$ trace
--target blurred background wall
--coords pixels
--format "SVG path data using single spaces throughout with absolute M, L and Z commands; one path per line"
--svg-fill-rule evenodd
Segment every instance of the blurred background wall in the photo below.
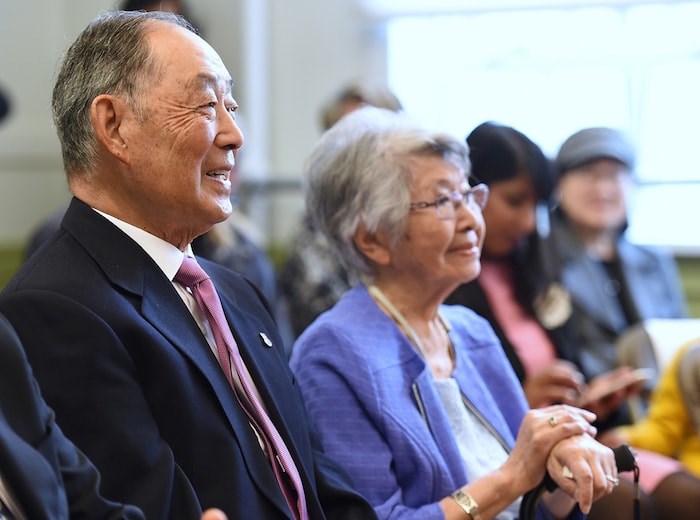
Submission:
M 344 85 L 353 80 L 369 80 L 380 83 L 388 81 L 387 36 L 381 9 L 369 10 L 368 5 L 392 4 L 387 0 L 192 0 L 187 3 L 195 22 L 229 68 L 236 84 L 234 93 L 240 105 L 239 120 L 247 139 L 240 158 L 241 206 L 260 231 L 275 259 L 281 257 L 297 226 L 303 204 L 299 184 L 303 161 L 321 132 L 319 113 L 321 106 Z M 93 17 L 102 10 L 116 8 L 117 0 L 0 0 L 0 88 L 11 98 L 11 113 L 0 126 L 0 288 L 18 266 L 25 240 L 37 224 L 69 201 L 57 140 L 51 121 L 49 103 L 54 74 L 63 51 Z M 700 264 L 695 253 L 679 258 L 695 316 L 700 314 Z M 426 9 L 433 2 L 402 2 Z M 436 77 L 436 84 L 444 84 L 450 78 Z M 416 74 L 420 74 L 421 62 L 416 61 Z M 424 35 L 416 34 L 418 43 Z
M 246 143 L 241 157 L 242 177 L 252 188 L 267 181 L 274 181 L 272 190 L 254 191 L 244 204 L 272 243 L 283 243 L 295 221 L 289 214 L 299 212 L 300 200 L 296 186 L 304 157 L 320 134 L 318 115 L 320 106 L 340 85 L 353 78 L 385 76 L 383 36 L 368 23 L 354 0 L 197 0 L 188 2 L 193 18 L 229 68 L 236 83 L 235 94 L 240 106 L 240 121 L 246 135 Z M 53 79 L 61 54 L 90 20 L 101 10 L 114 8 L 117 2 L 101 0 L 1 0 L 0 9 L 0 86 L 12 100 L 12 112 L 0 127 L 0 244 L 19 244 L 40 220 L 65 204 L 68 199 L 56 137 L 51 123 L 49 101 Z

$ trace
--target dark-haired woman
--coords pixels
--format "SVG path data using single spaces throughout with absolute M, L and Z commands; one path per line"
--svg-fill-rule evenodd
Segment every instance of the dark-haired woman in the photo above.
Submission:
M 629 420 L 625 404 L 626 398 L 642 389 L 639 383 L 623 384 L 630 378 L 631 369 L 624 367 L 587 374 L 577 325 L 582 311 L 560 283 L 560 266 L 551 242 L 539 238 L 548 232 L 550 199 L 555 187 L 555 177 L 552 163 L 532 140 L 514 128 L 488 121 L 474 129 L 468 137 L 473 177 L 489 186 L 490 200 L 483 212 L 487 230 L 483 248 L 482 269 L 478 279 L 460 286 L 448 297 L 447 302 L 465 305 L 486 318 L 494 328 L 512 365 L 521 381 L 529 404 L 535 408 L 561 402 L 583 406 L 597 413 L 600 431 Z M 638 456 L 642 472 L 642 517 L 651 519 L 654 509 L 659 518 L 695 518 L 700 498 L 700 481 L 690 476 L 676 460 L 641 451 Z M 589 518 L 598 520 L 631 518 L 633 486 L 625 480 L 613 493 L 594 504 Z M 676 492 L 698 497 L 697 501 L 677 501 Z M 618 384 L 622 389 L 606 393 L 606 388 Z

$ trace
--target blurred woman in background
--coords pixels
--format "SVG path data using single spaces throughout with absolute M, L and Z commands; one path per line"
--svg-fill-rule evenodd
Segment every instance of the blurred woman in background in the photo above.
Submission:
M 673 257 L 660 249 L 633 244 L 624 236 L 627 225 L 627 209 L 634 180 L 635 154 L 631 145 L 622 133 L 612 128 L 584 128 L 569 137 L 561 146 L 555 161 L 558 179 L 556 191 L 558 205 L 552 216 L 551 242 L 557 261 L 562 283 L 580 312 L 575 315 L 578 343 L 577 347 L 583 371 L 589 378 L 608 370 L 617 365 L 618 355 L 616 341 L 630 326 L 651 318 L 687 318 L 685 296 Z
M 535 408 L 561 402 L 584 407 L 597 413 L 600 430 L 629 421 L 625 402 L 627 397 L 640 391 L 641 385 L 629 367 L 618 367 L 616 360 L 605 369 L 589 375 L 585 372 L 578 325 L 581 310 L 561 282 L 560 264 L 550 236 L 549 204 L 555 187 L 555 178 L 551 163 L 536 144 L 516 129 L 489 121 L 475 128 L 468 137 L 473 180 L 489 185 L 490 200 L 483 212 L 487 230 L 483 249 L 482 270 L 478 279 L 457 288 L 446 301 L 464 305 L 488 319 L 498 335 L 507 356 L 519 377 L 530 405 Z M 690 496 L 700 496 L 700 481 L 690 477 L 675 460 L 644 452 L 638 458 L 642 468 L 643 488 L 648 494 L 642 500 L 643 515 L 651 515 L 655 509 L 662 518 L 693 518 L 700 507 L 700 500 L 690 505 L 677 503 L 672 494 L 686 488 Z M 624 483 L 594 505 L 590 516 L 593 520 L 630 518 L 633 489 L 629 481 Z

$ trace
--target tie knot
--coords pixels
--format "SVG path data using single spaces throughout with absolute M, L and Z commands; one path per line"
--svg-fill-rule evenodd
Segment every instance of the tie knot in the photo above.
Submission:
M 201 268 L 194 258 L 185 255 L 183 262 L 175 276 L 174 279 L 178 282 L 189 288 L 192 288 L 199 283 L 209 278 L 205 271 Z

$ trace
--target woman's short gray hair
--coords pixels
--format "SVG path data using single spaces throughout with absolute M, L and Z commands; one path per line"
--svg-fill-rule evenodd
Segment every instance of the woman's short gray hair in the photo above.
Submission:
M 469 164 L 466 144 L 447 134 L 432 132 L 417 124 L 404 114 L 373 107 L 364 107 L 345 116 L 321 137 L 305 163 L 305 189 L 307 210 L 314 222 L 325 235 L 338 258 L 349 272 L 369 282 L 371 278 L 371 265 L 355 246 L 353 238 L 361 222 L 369 232 L 385 231 L 395 244 L 405 233 L 410 201 L 410 191 L 416 172 L 411 169 L 411 158 L 431 156 L 438 157 L 454 165 L 468 175 Z
M 95 167 L 97 152 L 96 140 L 90 117 L 90 107 L 94 99 L 101 94 L 122 95 L 143 120 L 144 114 L 140 101 L 140 94 L 150 81 L 157 81 L 159 71 L 151 56 L 150 48 L 145 37 L 155 20 L 179 26 L 196 33 L 192 25 L 179 15 L 163 12 L 136 12 L 112 11 L 102 13 L 89 24 L 67 51 L 57 77 L 52 96 L 52 109 L 54 122 L 61 145 L 64 166 L 68 175 L 85 174 Z

